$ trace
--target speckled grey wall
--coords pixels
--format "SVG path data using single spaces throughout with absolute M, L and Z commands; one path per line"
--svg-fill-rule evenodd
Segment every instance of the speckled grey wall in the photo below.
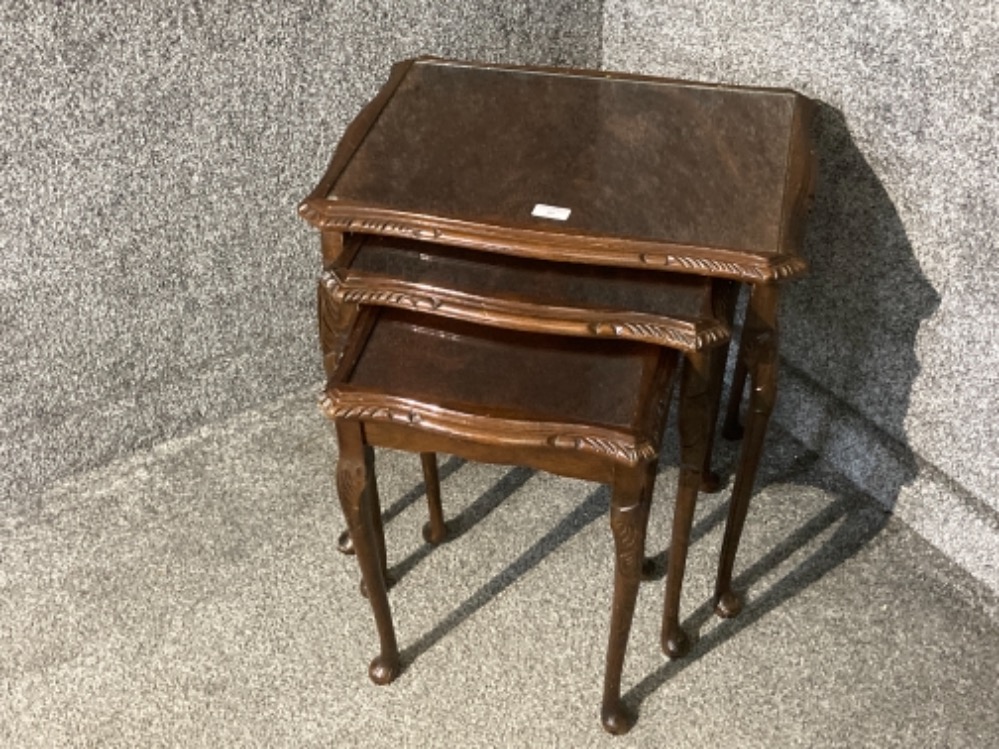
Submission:
M 782 394 L 776 418 L 878 500 L 885 503 L 992 589 L 999 592 L 999 339 L 999 274 L 996 270 L 999 196 L 999 108 L 999 11 L 994 0 L 958 0 L 948 3 L 819 0 L 808 3 L 774 0 L 746 3 L 735 0 L 606 0 L 603 33 L 605 67 L 704 80 L 791 87 L 823 102 L 817 136 L 821 171 L 807 248 L 813 275 L 788 287 L 784 308 Z
M 22 506 L 37 488 L 64 476 L 321 378 L 314 338 L 313 279 L 318 263 L 318 238 L 299 221 L 294 207 L 318 179 L 345 124 L 386 78 L 392 60 L 424 53 L 479 59 L 596 66 L 599 62 L 601 5 L 591 0 L 557 0 L 541 9 L 529 1 L 471 4 L 428 0 L 349 2 L 172 2 L 150 0 L 140 3 L 11 2 L 0 5 L 0 165 L 4 174 L 0 207 L 0 499 Z
M 427 0 L 320 3 L 252 0 L 240 3 L 4 3 L 0 8 L 0 163 L 4 179 L 0 199 L 0 502 L 24 506 L 42 485 L 320 378 L 311 310 L 317 242 L 293 209 L 321 172 L 348 118 L 375 92 L 393 60 L 421 52 L 489 60 L 586 65 L 720 81 L 794 87 L 824 102 L 819 137 L 822 172 L 808 246 L 814 274 L 787 289 L 780 421 L 995 590 L 999 588 L 999 364 L 996 255 L 998 10 L 991 0 L 958 0 L 952 3 L 694 0 L 567 0 L 469 4 Z

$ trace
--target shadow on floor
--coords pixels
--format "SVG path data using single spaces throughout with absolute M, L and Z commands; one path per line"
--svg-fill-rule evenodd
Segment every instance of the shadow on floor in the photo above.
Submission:
M 781 455 L 762 478 L 768 484 L 821 484 L 832 500 L 736 576 L 736 587 L 742 590 L 757 586 L 763 579 L 824 536 L 824 541 L 794 568 L 764 590 L 755 593 L 740 616 L 720 624 L 702 637 L 700 633 L 714 616 L 712 600 L 703 601 L 682 623 L 694 643 L 691 651 L 684 659 L 666 662 L 629 689 L 624 699 L 636 707 L 681 671 L 723 643 L 742 632 L 854 556 L 882 531 L 890 515 L 844 482 L 814 481 L 820 457 L 814 452 L 791 450 L 795 455 Z M 401 653 L 404 667 L 411 664 L 593 522 L 608 515 L 610 488 L 601 485 L 497 575 L 483 585 Z M 535 471 L 515 466 L 448 523 L 451 541 L 461 537 L 528 482 Z M 695 523 L 690 542 L 698 543 L 724 523 L 728 503 L 721 502 Z M 426 544 L 392 567 L 393 577 L 401 580 L 434 550 Z M 391 505 L 386 512 L 386 520 L 394 517 L 424 494 L 422 483 Z M 463 462 L 453 457 L 442 465 L 442 476 L 452 474 Z M 653 556 L 661 579 L 668 549 Z M 672 507 L 661 507 L 658 511 L 672 512 Z M 660 473 L 673 469 L 666 463 Z M 735 446 L 722 451 L 734 454 Z
M 824 541 L 792 569 L 762 591 L 755 591 L 738 617 L 721 622 L 702 638 L 700 633 L 714 616 L 714 601 L 706 600 L 682 622 L 693 643 L 691 650 L 683 659 L 668 661 L 637 683 L 623 698 L 635 708 L 672 678 L 723 643 L 736 636 L 835 570 L 865 548 L 884 528 L 891 516 L 868 499 L 848 490 L 830 493 L 832 501 L 798 526 L 761 557 L 754 561 L 735 577 L 735 588 L 743 591 L 757 586 L 764 578 L 822 537 Z M 726 507 L 723 503 L 695 527 L 694 536 L 701 538 L 723 521 Z M 815 454 L 809 454 L 800 467 L 817 461 Z
M 547 533 L 539 539 L 501 572 L 480 588 L 443 619 L 431 630 L 402 652 L 403 664 L 407 665 L 431 648 L 450 632 L 489 603 L 592 522 L 607 515 L 610 497 L 608 486 L 600 485 L 573 510 L 565 516 Z M 469 508 L 475 510 L 465 519 L 475 522 L 479 519 L 476 515 L 489 512 L 526 482 L 534 472 L 530 469 L 514 468 Z

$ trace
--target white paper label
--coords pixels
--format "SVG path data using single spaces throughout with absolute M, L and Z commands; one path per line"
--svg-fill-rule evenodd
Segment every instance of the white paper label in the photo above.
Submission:
M 560 221 L 564 221 L 568 219 L 571 213 L 571 209 L 563 207 L 549 205 L 541 203 L 537 203 L 534 207 L 531 213 L 532 216 Z

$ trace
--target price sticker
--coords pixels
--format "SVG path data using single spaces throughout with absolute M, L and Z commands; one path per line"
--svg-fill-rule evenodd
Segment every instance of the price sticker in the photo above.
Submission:
M 541 203 L 537 203 L 532 210 L 531 215 L 535 217 L 543 218 L 560 221 L 564 221 L 568 219 L 571 213 L 571 209 L 564 207 L 550 205 Z

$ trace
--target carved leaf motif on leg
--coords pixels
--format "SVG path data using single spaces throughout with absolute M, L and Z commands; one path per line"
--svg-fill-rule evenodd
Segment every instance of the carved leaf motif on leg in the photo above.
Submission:
M 347 336 L 357 315 L 357 305 L 338 301 L 332 297 L 328 285 L 321 279 L 317 287 L 317 315 L 320 344 L 328 374 L 332 374 L 342 355 Z
M 336 304 L 330 298 L 328 292 L 321 282 L 317 288 L 317 316 L 321 349 L 324 355 L 331 353 L 335 346 L 338 336 L 338 332 Z
M 359 461 L 345 461 L 341 459 L 337 472 L 337 488 L 343 511 L 350 532 L 353 536 L 360 529 L 361 521 L 361 501 L 365 485 L 366 471 L 365 465 Z
M 638 580 L 641 576 L 641 570 L 644 554 L 644 532 L 641 521 L 641 503 L 625 507 L 612 506 L 610 520 L 611 526 L 614 536 L 617 553 L 617 563 L 619 571 L 624 578 L 630 580 Z

